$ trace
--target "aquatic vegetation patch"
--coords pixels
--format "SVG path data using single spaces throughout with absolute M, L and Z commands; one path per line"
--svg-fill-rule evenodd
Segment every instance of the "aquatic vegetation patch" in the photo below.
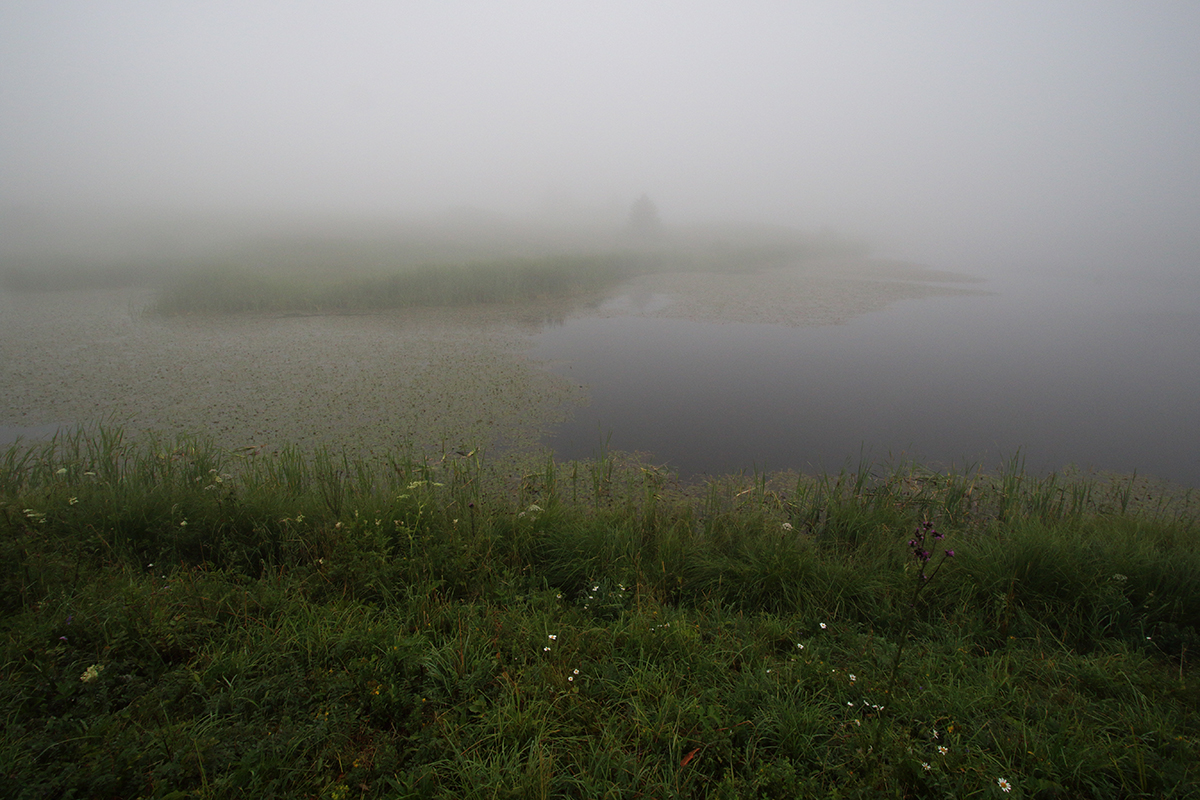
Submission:
M 225 447 L 277 447 L 285 443 L 310 450 L 325 444 L 365 452 L 408 447 L 438 455 L 448 449 L 532 448 L 543 432 L 583 398 L 579 386 L 545 371 L 522 356 L 527 336 L 548 314 L 561 313 L 552 303 L 460 309 L 415 309 L 364 316 L 273 317 L 253 316 L 159 318 L 140 313 L 152 296 L 144 290 L 0 296 L 0 380 L 8 389 L 0 400 L 0 419 L 25 427 L 52 422 L 83 424 L 112 419 L 136 430 L 171 432 L 204 431 Z

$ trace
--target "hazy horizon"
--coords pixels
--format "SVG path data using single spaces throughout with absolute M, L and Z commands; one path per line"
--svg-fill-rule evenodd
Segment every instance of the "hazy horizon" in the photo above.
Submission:
M 460 207 L 524 223 L 569 225 L 619 220 L 642 192 L 650 194 L 668 225 L 724 220 L 836 231 L 866 238 L 884 253 L 999 268 L 1192 271 L 1200 253 L 1200 80 L 1193 44 L 1200 33 L 1200 6 L 1181 3 L 921 3 L 902 7 L 860 3 L 505 3 L 182 4 L 14 2 L 0 10 L 0 218 L 8 235 L 37 243 L 37 221 L 108 216 L 115 226 L 146 219 L 309 220 L 371 221 L 434 218 Z M 47 247 L 60 234 L 45 226 Z

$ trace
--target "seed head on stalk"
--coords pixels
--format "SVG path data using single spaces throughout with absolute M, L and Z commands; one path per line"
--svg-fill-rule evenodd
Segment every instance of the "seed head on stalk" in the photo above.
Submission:
M 953 549 L 943 549 L 932 570 L 929 570 L 929 562 L 934 559 L 934 555 L 927 547 L 933 547 L 936 551 L 938 544 L 944 540 L 944 534 L 938 532 L 931 521 L 926 520 L 919 525 L 915 534 L 908 542 L 909 551 L 919 567 L 899 638 L 896 652 L 891 667 L 887 684 L 887 694 L 891 694 L 902 658 L 909 630 L 917 609 L 917 604 L 921 596 L 928 588 L 947 560 L 953 558 L 955 554 Z M 877 730 L 874 749 L 878 750 L 883 729 L 881 725 Z

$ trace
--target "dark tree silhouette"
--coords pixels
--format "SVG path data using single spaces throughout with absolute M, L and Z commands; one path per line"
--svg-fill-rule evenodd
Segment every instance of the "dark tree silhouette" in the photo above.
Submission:
M 630 232 L 639 237 L 648 239 L 660 237 L 662 231 L 662 224 L 656 206 L 647 194 L 642 194 L 632 205 L 629 216 L 628 225 Z

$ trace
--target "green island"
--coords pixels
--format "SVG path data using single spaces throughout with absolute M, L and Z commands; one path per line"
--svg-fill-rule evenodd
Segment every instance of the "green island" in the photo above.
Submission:
M 912 463 L 862 464 L 832 476 L 740 475 L 689 484 L 652 465 L 606 453 L 584 463 L 539 462 L 520 471 L 465 450 L 422 459 L 293 449 L 225 449 L 198 437 L 127 436 L 120 428 L 91 427 L 0 453 L 3 732 L 0 736 L 0 793 L 9 798 L 109 797 L 226 798 L 1061 797 L 1194 797 L 1200 782 L 1200 695 L 1192 673 L 1200 636 L 1200 536 L 1195 498 L 1139 479 L 1025 475 L 1018 460 L 996 474 L 934 472 Z

